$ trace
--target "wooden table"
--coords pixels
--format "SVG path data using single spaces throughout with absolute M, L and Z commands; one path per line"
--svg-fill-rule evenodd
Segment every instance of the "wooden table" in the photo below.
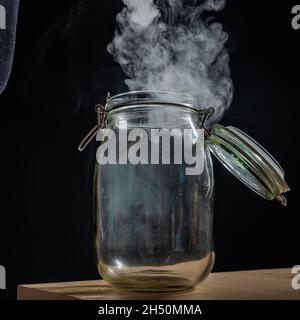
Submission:
M 268 270 L 245 271 L 237 272 L 212 273 L 204 283 L 200 284 L 193 292 L 177 293 L 166 293 L 162 294 L 154 293 L 127 293 L 114 290 L 109 284 L 104 281 L 89 281 L 26 285 L 20 285 L 18 288 L 18 299 L 21 300 L 132 300 L 147 299 L 152 300 L 156 299 L 163 300 L 167 299 L 174 300 L 251 300 L 281 299 L 286 300 L 288 299 L 300 300 L 300 290 L 293 290 L 291 283 L 293 276 L 290 269 L 272 269 Z

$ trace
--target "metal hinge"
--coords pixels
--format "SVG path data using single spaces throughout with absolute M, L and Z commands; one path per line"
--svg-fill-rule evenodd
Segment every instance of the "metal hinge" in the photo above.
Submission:
M 110 97 L 110 95 L 108 92 L 106 104 L 105 106 L 101 105 L 100 104 L 95 106 L 95 111 L 97 115 L 97 125 L 90 130 L 89 132 L 83 139 L 80 143 L 77 149 L 81 152 L 85 150 L 86 148 L 97 135 L 99 131 L 107 127 L 107 111 L 108 101 Z

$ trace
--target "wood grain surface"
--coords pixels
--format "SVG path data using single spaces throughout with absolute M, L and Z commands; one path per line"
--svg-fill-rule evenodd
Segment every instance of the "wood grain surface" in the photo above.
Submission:
M 291 283 L 294 276 L 289 269 L 272 269 L 268 270 L 263 270 L 232 272 L 213 273 L 193 291 L 177 293 L 151 293 L 125 292 L 117 291 L 104 281 L 89 281 L 24 285 L 18 286 L 18 299 L 21 300 L 119 300 L 138 300 L 142 299 L 149 300 L 249 300 L 300 300 L 300 290 L 294 290 Z

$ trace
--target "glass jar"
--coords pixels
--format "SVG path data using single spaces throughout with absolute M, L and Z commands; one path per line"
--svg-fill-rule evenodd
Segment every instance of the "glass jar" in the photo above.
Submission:
M 133 291 L 176 291 L 192 289 L 209 275 L 214 263 L 213 232 L 213 202 L 214 180 L 211 153 L 215 155 L 232 173 L 254 191 L 267 199 L 277 198 L 286 206 L 286 200 L 281 194 L 289 190 L 283 178 L 284 174 L 277 162 L 261 147 L 246 134 L 235 128 L 215 125 L 210 132 L 204 125 L 214 110 L 199 108 L 194 98 L 185 94 L 165 92 L 129 92 L 108 99 L 105 107 L 98 107 L 98 124 L 80 145 L 81 151 L 97 133 L 102 146 L 108 143 L 109 137 L 115 136 L 105 153 L 98 148 L 95 172 L 95 184 L 96 248 L 98 260 L 98 269 L 103 279 L 119 289 Z M 152 130 L 173 134 L 168 146 L 162 136 L 153 139 Z M 177 137 L 184 138 L 182 145 L 190 145 L 190 157 L 186 157 L 186 148 L 175 150 Z M 197 171 L 192 173 L 187 171 L 192 168 L 190 160 L 197 157 Z M 145 150 L 152 151 L 145 156 L 141 156 L 142 148 L 137 151 L 136 144 L 138 140 Z M 162 151 L 153 164 L 153 149 Z M 112 151 L 115 162 L 108 162 L 108 151 Z M 163 152 L 167 148 L 169 156 L 164 157 Z M 135 153 L 134 162 L 127 159 Z M 133 132 L 136 140 L 129 136 Z

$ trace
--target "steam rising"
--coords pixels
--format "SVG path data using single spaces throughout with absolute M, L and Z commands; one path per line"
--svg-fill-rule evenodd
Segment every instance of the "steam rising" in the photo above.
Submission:
M 153 0 L 123 0 L 125 7 L 117 17 L 118 29 L 112 42 L 108 47 L 108 51 L 112 54 L 129 78 L 126 83 L 131 91 L 142 90 L 162 90 L 188 93 L 195 97 L 200 108 L 214 107 L 216 111 L 213 121 L 219 120 L 224 112 L 231 104 L 233 93 L 233 85 L 230 77 L 229 56 L 224 46 L 228 38 L 227 34 L 220 23 L 213 22 L 211 17 L 208 17 L 208 12 L 222 10 L 225 5 L 225 0 L 206 0 L 197 6 L 197 1 L 171 0 L 158 0 L 154 4 Z

